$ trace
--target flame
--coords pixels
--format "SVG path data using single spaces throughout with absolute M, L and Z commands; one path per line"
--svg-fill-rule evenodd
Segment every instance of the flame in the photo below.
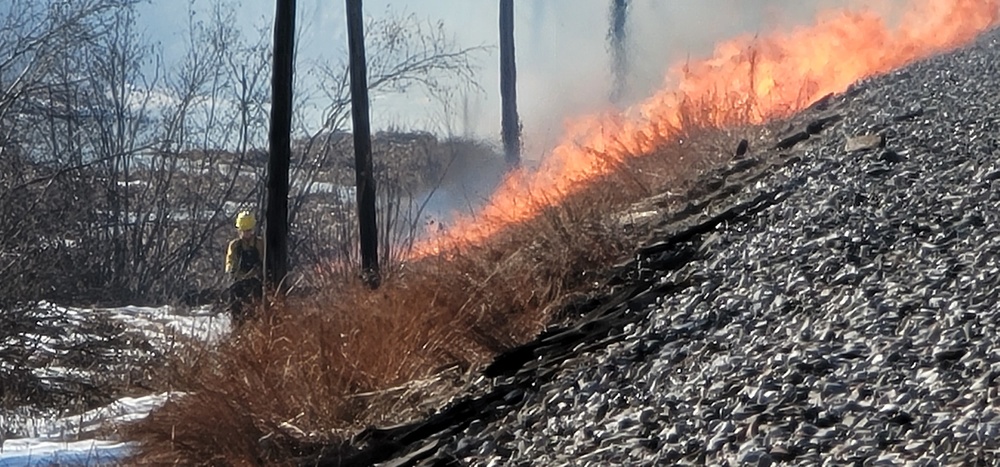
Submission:
M 510 174 L 476 218 L 458 218 L 447 231 L 414 247 L 415 257 L 438 253 L 449 246 L 479 244 L 508 225 L 535 217 L 544 207 L 556 204 L 585 182 L 607 173 L 615 164 L 631 156 L 647 153 L 675 138 L 689 126 L 691 108 L 708 110 L 698 121 L 699 125 L 723 126 L 747 123 L 755 124 L 787 116 L 828 94 L 845 91 L 851 84 L 866 77 L 884 73 L 914 61 L 969 43 L 984 31 L 997 25 L 1000 0 L 910 0 L 896 27 L 891 27 L 885 18 L 871 10 L 839 10 L 822 13 L 814 25 L 760 37 L 741 37 L 718 44 L 711 59 L 673 67 L 666 80 L 677 85 L 661 90 L 637 106 L 639 112 L 588 116 L 569 122 L 564 139 L 535 172 L 518 171 Z

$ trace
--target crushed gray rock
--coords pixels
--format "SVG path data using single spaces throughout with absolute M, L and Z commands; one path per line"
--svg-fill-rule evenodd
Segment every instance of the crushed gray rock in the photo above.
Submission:
M 796 155 L 782 153 L 752 164 L 734 178 L 715 174 L 721 185 L 659 225 L 664 239 L 641 248 L 617 295 L 588 313 L 577 328 L 550 335 L 503 359 L 495 376 L 501 388 L 475 422 L 442 432 L 437 451 L 405 465 L 444 463 L 463 465 L 904 465 L 997 465 L 1000 448 L 1000 313 L 1000 209 L 1000 191 L 993 186 L 1000 177 L 999 107 L 1000 35 L 993 31 L 968 48 L 858 83 L 848 94 L 830 97 L 812 110 L 837 113 L 821 135 L 793 138 Z M 852 152 L 846 135 L 879 135 L 878 151 Z M 579 352 L 581 337 L 602 342 Z

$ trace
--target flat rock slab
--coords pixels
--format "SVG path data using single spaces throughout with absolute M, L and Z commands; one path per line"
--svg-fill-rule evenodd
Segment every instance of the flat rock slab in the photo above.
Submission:
M 878 134 L 866 135 L 855 136 L 847 139 L 845 146 L 845 152 L 854 152 L 874 149 L 879 148 L 884 146 L 885 141 L 883 136 Z

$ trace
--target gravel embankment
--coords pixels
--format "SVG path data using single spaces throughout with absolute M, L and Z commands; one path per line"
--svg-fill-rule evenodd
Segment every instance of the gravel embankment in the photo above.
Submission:
M 679 284 L 647 307 L 641 320 L 624 328 L 624 334 L 609 346 L 571 357 L 523 394 L 523 400 L 495 421 L 475 422 L 444 441 L 433 458 L 473 465 L 657 465 L 672 464 L 903 465 L 996 465 L 1000 460 L 1000 351 L 998 288 L 1000 281 L 1000 117 L 1000 33 L 989 33 L 970 46 L 858 84 L 850 92 L 832 99 L 827 110 L 844 118 L 779 156 L 795 163 L 781 164 L 731 197 L 732 204 L 768 192 L 777 194 L 763 209 L 693 236 L 683 244 L 698 256 L 675 271 L 651 271 L 661 284 Z M 884 135 L 884 147 L 847 152 L 848 138 L 866 134 Z

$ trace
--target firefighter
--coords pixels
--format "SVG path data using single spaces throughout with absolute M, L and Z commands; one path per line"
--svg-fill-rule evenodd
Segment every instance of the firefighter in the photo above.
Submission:
M 239 236 L 230 242 L 227 249 L 225 267 L 226 272 L 232 280 L 232 284 L 229 289 L 229 305 L 228 310 L 231 315 L 234 328 L 238 328 L 252 316 L 255 305 L 259 302 L 262 296 L 263 263 L 264 257 L 264 241 L 255 233 L 256 219 L 250 211 L 241 211 L 237 216 L 235 224 Z

